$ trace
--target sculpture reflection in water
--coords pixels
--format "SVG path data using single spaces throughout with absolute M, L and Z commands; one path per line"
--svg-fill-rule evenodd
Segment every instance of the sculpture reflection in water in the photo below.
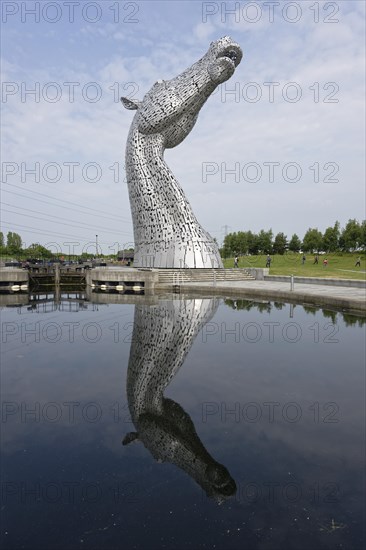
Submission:
M 236 485 L 226 468 L 212 457 L 201 442 L 190 417 L 178 403 L 164 396 L 164 391 L 182 365 L 200 329 L 212 318 L 218 307 L 218 301 L 214 299 L 196 299 L 160 301 L 157 306 L 135 305 L 134 326 L 127 377 L 127 392 L 129 408 L 133 422 L 137 431 L 126 435 L 122 443 L 126 445 L 135 440 L 140 440 L 157 461 L 173 463 L 186 472 L 202 487 L 208 496 L 220 503 L 236 493 Z

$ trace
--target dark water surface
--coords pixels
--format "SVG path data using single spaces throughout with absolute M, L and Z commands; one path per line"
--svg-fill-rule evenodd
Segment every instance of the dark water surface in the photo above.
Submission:
M 263 549 L 363 549 L 365 426 L 364 320 L 349 315 L 284 304 L 216 299 L 150 299 L 150 305 L 139 296 L 140 304 L 90 304 L 74 302 L 2 309 L 2 497 L 1 546 L 5 549 L 59 550 L 80 549 Z

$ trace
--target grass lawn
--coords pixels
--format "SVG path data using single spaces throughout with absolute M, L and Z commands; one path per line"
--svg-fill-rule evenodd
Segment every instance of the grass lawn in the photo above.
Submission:
M 366 254 L 336 253 L 325 255 L 319 255 L 319 265 L 313 265 L 315 255 L 305 254 L 306 258 L 305 264 L 302 266 L 302 254 L 288 253 L 282 256 L 280 255 L 272 255 L 271 267 L 269 271 L 270 275 L 291 275 L 307 277 L 341 278 L 350 279 L 366 279 Z M 239 267 L 243 268 L 250 267 L 264 268 L 266 264 L 266 255 L 258 255 L 256 256 L 243 256 L 239 257 Z M 234 268 L 234 258 L 229 258 L 224 260 L 224 267 L 229 268 Z M 361 258 L 361 267 L 354 267 L 359 255 Z M 323 267 L 323 261 L 326 257 L 328 260 L 328 267 Z

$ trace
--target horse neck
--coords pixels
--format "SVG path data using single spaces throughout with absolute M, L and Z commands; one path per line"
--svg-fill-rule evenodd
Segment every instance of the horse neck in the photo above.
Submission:
M 171 302 L 164 302 L 155 306 L 135 305 L 134 325 L 128 370 L 127 383 L 127 392 L 130 411 L 134 422 L 142 413 L 149 412 L 161 415 L 163 410 L 164 391 L 178 371 L 185 359 L 201 327 L 212 317 L 218 306 L 218 302 L 214 300 L 193 299 L 193 300 L 179 300 Z
M 126 168 L 131 207 L 134 221 L 137 226 L 144 226 L 150 222 L 166 225 L 191 224 L 198 226 L 198 223 L 179 183 L 163 158 L 165 149 L 163 137 L 158 134 L 144 136 L 133 122 L 128 139 L 126 153 Z

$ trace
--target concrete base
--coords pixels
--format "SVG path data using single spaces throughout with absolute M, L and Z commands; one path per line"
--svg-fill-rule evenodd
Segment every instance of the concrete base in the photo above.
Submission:
M 294 283 L 312 284 L 316 285 L 335 286 L 347 287 L 360 288 L 366 288 L 366 280 L 344 279 L 329 278 L 313 277 L 302 277 L 294 276 Z M 265 274 L 264 279 L 265 281 L 276 282 L 287 282 L 289 285 L 290 283 L 291 276 L 270 276 L 267 274 Z
M 10 292 L 13 291 L 27 290 L 29 287 L 29 275 L 28 271 L 22 269 L 10 267 L 0 268 L 0 291 Z
M 86 301 L 96 304 L 142 304 L 153 305 L 158 303 L 158 295 L 153 293 L 141 294 L 107 293 L 109 292 L 97 292 L 93 291 L 91 287 L 87 285 L 86 292 Z
M 27 306 L 29 303 L 29 296 L 28 292 L 19 292 L 13 293 L 0 293 L 0 307 L 16 307 Z
M 327 308 L 327 307 L 364 314 L 366 310 L 365 290 L 366 286 L 365 281 L 357 280 L 308 278 L 295 277 L 294 291 L 290 289 L 290 277 L 275 277 L 266 275 L 266 269 L 260 268 L 250 268 L 246 270 L 257 279 L 240 280 L 240 270 L 218 270 L 226 279 L 219 280 L 218 272 L 214 278 L 214 270 L 212 270 L 210 282 L 199 280 L 199 270 L 194 274 L 197 278 L 193 281 L 188 276 L 189 269 L 183 278 L 184 270 L 175 270 L 174 276 L 180 271 L 182 275 L 175 279 L 162 281 L 162 273 L 169 275 L 166 270 L 159 270 L 113 267 L 99 267 L 86 272 L 88 300 L 103 303 L 135 303 L 145 300 L 144 296 L 138 294 L 134 297 L 130 294 L 126 294 L 114 292 L 108 295 L 108 288 L 105 294 L 92 292 L 92 281 L 117 284 L 125 282 L 132 283 L 144 283 L 144 292 L 154 299 L 153 293 L 158 290 L 163 292 L 173 288 L 179 292 L 197 296 L 229 296 L 239 298 L 275 300 L 293 303 L 310 305 Z M 7 283 L 3 288 L 6 292 L 8 284 L 28 284 L 28 272 L 21 269 L 7 268 L 0 268 L 0 281 Z M 24 295 L 19 295 L 19 299 L 14 300 L 14 295 L 7 297 L 3 294 L 6 305 L 25 303 Z M 235 272 L 236 279 L 227 279 Z M 203 270 L 207 273 L 211 270 Z M 172 281 L 176 283 L 172 287 Z
M 116 285 L 127 286 L 134 284 L 140 284 L 145 291 L 152 292 L 158 280 L 158 272 L 150 269 L 143 269 L 119 267 L 99 267 L 86 271 L 86 282 L 87 286 L 93 288 L 94 284 L 96 288 L 104 284 L 107 288 L 113 289 Z
M 259 280 L 263 280 L 268 276 L 269 272 L 269 268 L 245 268 L 248 273 L 254 277 L 254 279 Z
M 114 267 L 107 266 L 92 269 L 86 271 L 86 284 L 92 288 L 100 288 L 103 286 L 104 291 L 113 290 L 117 285 L 121 286 L 125 285 L 127 289 L 131 284 L 140 284 L 148 292 L 153 291 L 155 287 L 164 288 L 171 288 L 173 284 L 178 284 L 184 281 L 211 281 L 214 283 L 217 281 L 240 281 L 248 279 L 252 279 L 263 280 L 264 276 L 268 273 L 268 269 L 257 268 L 241 269 L 161 269 Z
M 358 314 L 364 315 L 366 311 L 365 289 L 361 288 L 347 287 L 339 287 L 328 285 L 320 285 L 295 283 L 293 292 L 290 288 L 290 282 L 250 281 L 246 283 L 234 282 L 229 284 L 223 283 L 219 283 L 214 286 L 207 283 L 185 283 L 180 286 L 180 292 L 194 295 L 207 296 L 214 296 L 218 295 L 228 297 L 254 299 L 265 299 L 269 301 L 281 301 L 289 303 L 311 305 L 317 307 L 345 310 Z

